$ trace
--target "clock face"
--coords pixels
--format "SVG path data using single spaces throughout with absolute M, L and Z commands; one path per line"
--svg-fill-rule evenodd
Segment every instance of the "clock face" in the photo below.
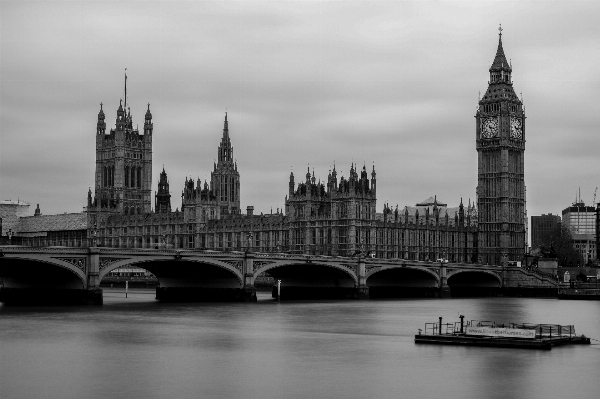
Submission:
M 522 124 L 521 119 L 517 117 L 511 116 L 510 125 L 510 137 L 513 138 L 518 139 L 522 139 Z
M 486 118 L 482 118 L 481 123 L 481 136 L 484 138 L 492 138 L 497 136 L 498 130 L 498 121 L 497 117 L 488 117 Z

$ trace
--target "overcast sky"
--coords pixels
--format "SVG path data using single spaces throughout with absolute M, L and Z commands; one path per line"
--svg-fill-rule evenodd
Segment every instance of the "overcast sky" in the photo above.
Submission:
M 502 23 L 504 51 L 512 62 L 515 93 L 522 93 L 526 111 L 525 175 L 528 216 L 560 211 L 572 203 L 580 186 L 582 200 L 591 205 L 595 187 L 600 185 L 600 99 L 600 2 L 218 2 L 0 2 L 0 199 L 20 199 L 31 203 L 31 215 L 38 202 L 43 214 L 79 212 L 85 207 L 88 188 L 94 186 L 96 120 L 102 101 L 108 125 L 112 127 L 123 90 L 124 68 L 128 70 L 128 100 L 135 124 L 142 125 L 148 101 L 154 118 L 153 159 L 153 194 L 163 165 L 170 181 L 173 208 L 181 206 L 181 191 L 186 177 L 209 179 L 222 133 L 224 113 L 228 110 L 230 135 L 241 178 L 241 205 L 266 213 L 283 206 L 291 169 L 299 182 L 309 167 L 323 181 L 334 163 L 339 175 L 347 177 L 352 162 L 377 171 L 379 213 L 385 201 L 403 208 L 435 195 L 451 207 L 474 199 L 477 182 L 477 154 L 475 148 L 475 115 L 479 92 L 485 92 L 498 41 L 498 25 Z

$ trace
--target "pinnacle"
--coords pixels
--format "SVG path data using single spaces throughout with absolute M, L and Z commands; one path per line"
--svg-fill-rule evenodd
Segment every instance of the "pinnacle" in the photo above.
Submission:
M 505 70 L 512 71 L 512 69 L 506 58 L 503 48 L 502 43 L 501 36 L 500 34 L 499 41 L 497 50 L 492 66 L 490 67 L 490 71 L 493 70 L 499 70 L 503 69 Z

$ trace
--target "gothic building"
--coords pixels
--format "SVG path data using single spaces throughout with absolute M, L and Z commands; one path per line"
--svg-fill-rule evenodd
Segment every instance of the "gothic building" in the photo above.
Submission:
M 166 173 L 163 165 L 163 169 L 159 177 L 158 190 L 155 194 L 155 213 L 167 213 L 171 212 L 171 203 L 170 199 L 171 197 L 169 189 L 169 184 Z
M 357 255 L 432 261 L 445 258 L 452 262 L 465 262 L 498 264 L 521 259 L 525 251 L 526 222 L 524 172 L 525 116 L 521 100 L 515 94 L 511 77 L 512 68 L 504 53 L 500 36 L 496 55 L 490 70 L 489 88 L 480 100 L 476 116 L 476 147 L 478 154 L 477 202 L 451 207 L 434 197 L 401 209 L 384 204 L 382 213 L 376 212 L 377 186 L 375 167 L 370 171 L 352 164 L 348 178 L 338 177 L 335 165 L 323 182 L 308 170 L 302 181 L 296 183 L 294 173 L 290 175 L 284 209 L 266 214 L 255 214 L 252 205 L 242 215 L 240 195 L 240 174 L 235 162 L 226 113 L 221 140 L 209 182 L 185 178 L 181 209 L 172 210 L 169 183 L 164 166 L 160 174 L 153 211 L 151 207 L 152 151 L 153 125 L 149 105 L 142 133 L 133 128 L 132 116 L 126 102 L 119 105 L 114 126 L 107 135 L 103 104 L 98 115 L 96 137 L 96 167 L 94 193 L 89 189 L 86 214 L 88 245 L 129 248 L 168 248 L 254 251 L 339 256 Z M 54 238 L 48 240 L 33 231 L 37 226 L 23 219 L 22 227 L 14 226 L 17 234 L 23 233 L 23 243 L 62 243 L 66 237 L 80 237 L 71 233 L 82 226 L 69 227 L 66 221 L 37 229 L 53 230 Z
M 315 176 L 307 170 L 305 182 L 300 182 L 296 189 L 293 172 L 290 176 L 288 196 L 285 200 L 285 212 L 287 216 L 291 244 L 295 251 L 300 252 L 331 254 L 335 252 L 352 253 L 365 249 L 365 242 L 369 243 L 374 235 L 374 222 L 376 218 L 376 175 L 374 166 L 369 180 L 365 165 L 361 172 L 360 179 L 353 163 L 350 169 L 350 175 L 347 181 L 342 176 L 338 184 L 335 166 L 329 173 L 326 183 L 316 182 Z M 333 244 L 338 250 L 332 252 Z
M 88 195 L 88 211 L 105 213 L 128 214 L 139 214 L 151 212 L 152 152 L 152 135 L 153 127 L 149 103 L 142 134 L 134 127 L 131 113 L 127 105 L 127 89 L 125 80 L 125 110 L 121 100 L 114 126 L 107 135 L 106 130 L 105 116 L 102 106 L 98 114 L 96 133 L 96 156 L 95 189 L 93 199 L 90 191 Z
M 193 180 L 186 179 L 182 196 L 182 210 L 187 220 L 198 220 L 204 223 L 208 220 L 219 219 L 225 215 L 240 215 L 240 177 L 236 163 L 233 158 L 233 151 L 229 134 L 227 114 L 225 115 L 223 134 L 218 150 L 218 163 L 215 163 L 211 176 L 210 186 L 205 180 L 204 184 L 198 179 L 195 186 Z
M 525 116 L 523 104 L 514 91 L 511 75 L 513 70 L 505 56 L 502 45 L 502 36 L 500 27 L 499 42 L 495 58 L 489 70 L 490 78 L 487 91 L 480 100 L 476 116 L 476 147 L 478 154 L 478 171 L 477 202 L 479 230 L 478 239 L 480 259 L 481 263 L 499 264 L 511 260 L 520 260 L 525 252 L 526 242 L 526 222 L 524 168 L 525 132 Z

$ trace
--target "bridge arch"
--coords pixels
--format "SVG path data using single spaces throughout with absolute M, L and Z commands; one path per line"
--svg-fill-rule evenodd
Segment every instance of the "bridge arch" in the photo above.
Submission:
M 401 264 L 397 265 L 373 266 L 366 265 L 366 284 L 369 288 L 369 293 L 371 298 L 397 297 L 433 297 L 438 295 L 439 287 L 439 276 L 435 271 L 423 266 Z
M 110 258 L 104 258 L 107 265 L 104 266 L 101 258 L 99 277 L 101 279 L 114 270 L 121 267 L 138 267 L 149 271 L 155 275 L 160 280 L 160 276 L 165 274 L 159 270 L 166 267 L 174 267 L 181 266 L 187 263 L 192 264 L 201 272 L 202 265 L 206 265 L 222 269 L 230 273 L 236 277 L 241 285 L 243 281 L 242 266 L 242 262 L 226 262 L 211 258 L 201 257 L 202 258 L 188 257 L 175 260 L 171 256 L 167 257 L 135 257 L 126 259 Z
M 464 280 L 468 277 L 475 280 L 479 277 L 483 284 L 489 283 L 490 281 L 494 282 L 493 285 L 497 284 L 498 287 L 502 286 L 502 280 L 501 276 L 497 273 L 492 271 L 484 270 L 453 270 L 447 274 L 448 284 L 450 285 L 450 280 Z
M 497 273 L 492 271 L 482 270 L 475 270 L 455 270 L 448 273 L 447 277 L 447 281 L 452 296 L 455 297 L 493 296 L 497 295 L 501 289 L 502 285 L 502 277 Z
M 260 259 L 259 261 L 254 260 L 254 278 L 266 272 L 276 280 L 281 280 L 280 294 L 282 299 L 343 298 L 354 298 L 357 294 L 358 279 L 355 272 L 355 267 L 352 263 L 332 262 L 327 262 L 316 260 L 306 260 L 302 259 L 264 260 Z
M 59 257 L 46 258 L 15 256 L 4 257 L 0 265 L 0 278 L 5 288 L 16 288 L 37 286 L 50 287 L 56 287 L 74 289 L 83 289 L 87 287 L 86 268 L 90 266 L 86 264 L 87 259 L 82 257 Z
M 259 262 L 255 260 L 254 275 L 255 278 L 261 274 L 266 272 L 270 274 L 273 269 L 287 267 L 293 267 L 304 268 L 307 272 L 311 269 L 320 268 L 331 268 L 337 270 L 350 277 L 356 286 L 358 283 L 358 279 L 353 265 L 337 263 L 315 262 L 309 262 L 298 260 L 292 260 Z

